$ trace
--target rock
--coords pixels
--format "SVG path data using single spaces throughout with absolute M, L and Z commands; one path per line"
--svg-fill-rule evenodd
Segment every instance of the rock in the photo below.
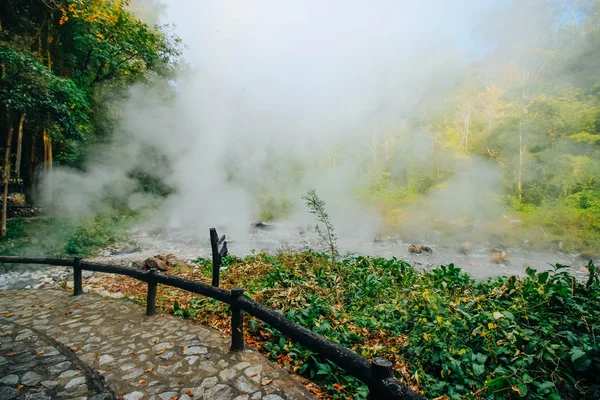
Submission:
M 168 266 L 172 267 L 176 265 L 178 261 L 177 257 L 173 254 L 171 253 L 166 256 L 165 261 L 167 265 Z
M 56 381 L 43 381 L 39 383 L 44 387 L 50 389 L 54 387 L 59 383 Z
M 0 399 L 6 400 L 10 400 L 15 399 L 20 395 L 20 391 L 14 388 L 6 386 L 2 386 L 1 388 L 0 386 Z
M 424 252 L 431 254 L 433 253 L 432 249 L 428 246 L 425 245 L 421 246 L 410 245 L 409 248 L 409 252 L 415 254 L 421 254 Z
M 193 346 L 188 348 L 182 353 L 186 356 L 191 355 L 195 355 L 206 354 L 208 351 L 206 347 L 198 346 Z
M 109 355 L 102 355 L 99 359 L 99 365 L 102 365 L 110 363 L 114 361 L 115 360 L 114 357 L 113 357 Z
M 459 246 L 458 251 L 460 253 L 466 255 L 470 254 L 473 250 L 472 244 L 468 241 L 466 241 Z
M 272 225 L 266 224 L 261 221 L 259 221 L 257 222 L 252 224 L 253 227 L 258 229 L 265 230 L 271 230 L 275 228 Z
M 77 386 L 82 384 L 86 381 L 85 377 L 77 377 L 79 378 L 75 378 L 70 381 L 65 385 L 65 389 L 69 389 L 69 388 Z
M 209 399 L 218 400 L 229 400 L 232 396 L 232 389 L 228 386 L 221 384 L 219 384 L 209 389 L 205 393 L 205 398 Z
M 75 370 L 69 370 L 62 372 L 58 377 L 58 379 L 67 378 L 73 377 L 79 374 L 79 371 Z
M 208 377 L 203 380 L 200 387 L 203 388 L 210 388 L 214 386 L 218 383 L 218 378 L 216 377 Z
M 250 367 L 251 364 L 247 362 L 244 361 L 239 363 L 234 366 L 235 369 L 240 370 L 244 369 L 248 367 Z
M 39 375 L 34 372 L 30 371 L 25 374 L 21 379 L 21 383 L 27 386 L 36 386 L 43 378 Z
M 250 381 L 244 376 L 240 376 L 234 383 L 235 387 L 242 392 L 247 393 L 251 393 L 255 392 L 257 388 L 256 384 L 255 384 Z
M 159 254 L 153 257 L 156 258 L 164 262 L 165 264 L 167 260 L 167 257 L 163 254 Z
M 63 372 L 64 370 L 68 369 L 72 362 L 66 361 L 65 362 L 61 362 L 61 363 L 48 366 L 48 372 L 53 375 L 56 374 Z M 100 360 L 100 364 L 102 364 L 102 357 Z
M 111 252 L 111 255 L 125 255 L 135 253 L 141 251 L 141 249 L 140 247 L 136 247 L 130 246 L 132 247 L 126 247 L 118 249 L 115 250 Z
M 236 376 L 236 372 L 234 369 L 228 368 L 223 370 L 219 373 L 219 375 L 220 379 L 225 382 L 227 382 L 234 378 Z
M 506 252 L 502 251 L 497 251 L 492 253 L 491 257 L 491 261 L 497 264 L 508 264 L 509 260 Z
M 19 376 L 17 375 L 12 374 L 6 376 L 1 379 L 0 378 L 0 383 L 1 383 L 8 386 L 13 386 L 18 384 L 19 380 Z
M 133 392 L 126 394 L 124 397 L 123 395 L 123 400 L 139 400 L 143 398 L 144 397 L 144 393 L 135 391 L 137 392 Z
M 157 269 L 161 271 L 167 271 L 168 269 L 167 264 L 166 266 L 165 262 L 158 258 L 152 257 L 150 257 L 144 261 L 144 265 L 148 268 L 153 268 Z
M 173 266 L 174 268 L 178 268 L 182 270 L 183 271 L 187 271 L 191 270 L 191 268 L 187 263 L 182 260 L 177 260 L 177 261 Z
M 139 261 L 133 261 L 131 265 L 131 267 L 139 270 L 142 270 L 146 268 L 145 263 L 144 261 Z M 139 392 L 135 392 L 133 393 L 137 393 Z

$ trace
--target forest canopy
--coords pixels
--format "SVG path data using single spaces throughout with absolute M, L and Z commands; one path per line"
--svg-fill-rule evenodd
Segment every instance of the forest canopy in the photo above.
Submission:
M 31 203 L 36 200 L 37 178 L 42 170 L 49 171 L 54 163 L 79 168 L 84 162 L 81 151 L 84 146 L 109 138 L 116 122 L 115 114 L 105 99 L 109 92 L 113 98 L 128 85 L 135 83 L 148 83 L 159 77 L 168 79 L 174 75 L 180 53 L 180 40 L 169 33 L 167 27 L 149 26 L 128 11 L 129 0 L 44 0 L 7 0 L 0 3 L 0 124 L 3 128 L 0 137 L 5 159 L 2 167 L 5 205 L 9 183 L 17 191 L 25 193 Z M 4 208 L 2 234 L 5 234 L 5 212 Z

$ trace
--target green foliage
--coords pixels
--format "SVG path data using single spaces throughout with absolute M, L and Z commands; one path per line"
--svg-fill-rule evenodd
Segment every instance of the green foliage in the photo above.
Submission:
M 121 212 L 89 218 L 47 218 L 30 220 L 24 219 L 10 219 L 7 223 L 7 236 L 0 239 L 0 253 L 5 255 L 26 256 L 90 256 L 100 249 L 113 244 L 127 240 L 126 228 L 136 219 L 135 213 Z
M 174 301 L 173 307 L 173 311 L 174 311 L 173 315 L 181 317 L 185 319 L 194 319 L 196 315 L 196 313 L 195 309 L 197 305 L 197 303 L 196 298 L 192 299 L 190 303 L 190 307 L 184 308 L 182 308 L 177 300 Z
M 328 248 L 329 252 L 334 264 L 335 264 L 338 253 L 337 244 L 337 238 L 335 234 L 334 229 L 329 216 L 325 209 L 325 202 L 318 197 L 315 190 L 311 190 L 301 198 L 305 201 L 310 213 L 315 215 L 318 223 L 315 226 L 315 230 L 323 242 Z M 319 226 L 319 222 L 323 224 L 325 228 L 325 231 Z
M 369 359 L 376 356 L 388 358 L 396 363 L 399 379 L 412 386 L 421 388 L 428 399 L 444 395 L 454 399 L 477 398 L 501 399 L 519 397 L 530 399 L 567 398 L 595 399 L 600 395 L 600 344 L 596 338 L 600 325 L 600 286 L 598 269 L 589 263 L 590 278 L 586 285 L 567 273 L 563 265 L 556 265 L 553 270 L 540 272 L 528 268 L 526 278 L 501 277 L 482 282 L 476 281 L 453 265 L 442 266 L 426 272 L 417 272 L 408 264 L 399 260 L 353 256 L 337 260 L 347 275 L 341 281 L 337 268 L 328 262 L 328 256 L 310 251 L 302 254 L 258 255 L 235 261 L 239 264 L 224 272 L 221 279 L 229 285 L 246 287 L 249 294 L 273 309 L 280 310 L 288 318 Z M 318 382 L 332 398 L 365 398 L 366 392 L 364 385 L 318 355 L 288 340 L 279 332 L 258 321 L 250 320 L 249 333 L 264 340 L 261 344 L 264 353 L 285 367 Z M 197 318 L 204 313 L 203 308 L 195 308 Z

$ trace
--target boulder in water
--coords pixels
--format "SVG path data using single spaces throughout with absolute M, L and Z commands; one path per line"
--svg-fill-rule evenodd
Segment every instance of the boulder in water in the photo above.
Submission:
M 458 252 L 462 254 L 466 255 L 470 254 L 473 250 L 472 244 L 468 241 L 461 243 L 458 249 Z
M 507 264 L 509 263 L 509 259 L 506 252 L 504 251 L 496 251 L 492 253 L 491 257 L 491 261 L 497 264 Z
M 425 245 L 421 246 L 410 245 L 409 248 L 409 252 L 415 254 L 421 254 L 424 252 L 431 254 L 433 253 L 432 249 L 428 246 Z
M 252 227 L 263 230 L 271 230 L 275 228 L 272 225 L 264 223 L 265 222 L 259 221 L 257 222 L 252 224 Z

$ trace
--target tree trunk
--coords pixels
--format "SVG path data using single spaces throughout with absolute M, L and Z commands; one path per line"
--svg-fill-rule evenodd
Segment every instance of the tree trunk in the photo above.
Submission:
M 47 191 L 46 194 L 46 199 L 50 204 L 52 201 L 52 166 L 53 162 L 51 138 L 47 134 L 47 128 L 44 128 L 43 134 L 44 146 L 44 162 L 45 178 L 47 183 L 46 186 Z
M 37 199 L 36 192 L 36 169 L 38 157 L 37 137 L 38 135 L 34 132 L 31 136 L 31 150 L 29 155 L 28 166 L 28 178 L 26 184 L 26 195 L 30 203 L 35 204 Z
M 517 178 L 518 194 L 519 200 L 522 200 L 523 187 L 522 183 L 523 167 L 523 159 L 525 150 L 523 137 L 522 126 L 522 122 L 519 125 L 519 161 Z
M 7 233 L 6 230 L 7 208 L 8 196 L 8 188 L 10 177 L 10 158 L 13 130 L 12 122 L 10 118 L 9 112 L 7 112 L 7 124 L 8 128 L 7 137 L 7 143 L 5 153 L 5 162 L 3 174 L 3 178 L 4 188 L 2 198 L 2 208 L 1 225 L 0 236 L 5 237 Z
M 15 168 L 15 177 L 19 182 L 20 178 L 20 170 L 21 162 L 22 148 L 23 130 L 23 126 L 26 119 L 26 113 L 22 113 L 20 117 L 18 130 L 17 141 L 17 148 Z

